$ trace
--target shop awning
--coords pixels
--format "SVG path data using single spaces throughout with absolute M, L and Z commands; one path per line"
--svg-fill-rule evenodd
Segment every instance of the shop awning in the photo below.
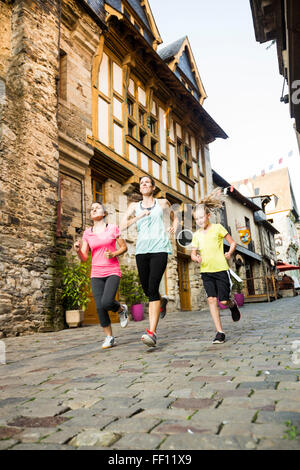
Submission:
M 279 263 L 281 264 L 277 264 L 276 266 L 279 271 L 283 271 L 298 270 L 300 269 L 300 266 L 296 266 L 284 263 Z

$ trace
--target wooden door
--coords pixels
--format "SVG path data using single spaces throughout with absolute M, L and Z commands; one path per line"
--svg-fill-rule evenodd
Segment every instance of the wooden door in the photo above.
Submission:
M 188 311 L 192 310 L 191 309 L 190 293 L 189 274 L 189 262 L 188 258 L 180 257 L 178 257 L 178 265 L 179 287 L 179 292 L 180 296 L 181 310 Z
M 83 324 L 90 324 L 88 325 L 95 324 L 99 324 L 98 314 L 97 313 L 96 304 L 92 295 L 91 293 L 90 296 L 90 301 L 88 305 L 84 315 L 84 319 Z
M 255 291 L 253 275 L 252 266 L 250 261 L 246 261 L 245 264 L 246 281 L 247 285 L 248 295 L 255 295 Z

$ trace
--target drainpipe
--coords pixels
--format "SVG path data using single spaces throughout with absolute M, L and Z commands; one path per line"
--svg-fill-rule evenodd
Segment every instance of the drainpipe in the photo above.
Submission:
M 59 176 L 58 185 L 58 195 L 57 214 L 57 220 L 56 235 L 57 237 L 61 237 L 61 209 L 62 205 L 61 194 L 61 190 L 63 177 L 61 176 Z

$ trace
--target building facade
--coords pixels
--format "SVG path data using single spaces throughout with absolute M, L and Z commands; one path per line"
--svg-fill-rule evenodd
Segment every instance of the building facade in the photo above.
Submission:
M 250 4 L 252 13 L 256 41 L 263 43 L 270 41 L 276 42 L 279 71 L 286 81 L 288 88 L 286 95 L 283 88 L 281 100 L 284 104 L 289 104 L 290 111 L 290 115 L 295 121 L 294 125 L 298 146 L 300 152 L 300 84 L 299 80 L 300 74 L 300 32 L 299 28 L 300 18 L 300 5 L 298 0 L 250 0 Z
M 212 189 L 212 177 L 208 146 L 217 138 L 227 138 L 226 134 L 202 107 L 206 96 L 187 36 L 165 48 L 158 48 L 162 41 L 147 1 L 58 0 L 45 2 L 20 0 L 11 2 L 0 2 L 1 37 L 0 82 L 0 105 L 3 169 L 1 177 L 1 280 L 0 330 L 2 335 L 19 334 L 62 328 L 64 324 L 56 281 L 56 256 L 70 251 L 74 241 L 90 223 L 89 210 L 92 201 L 103 201 L 107 206 L 110 221 L 118 224 L 129 203 L 138 198 L 139 177 L 148 174 L 156 181 L 156 198 L 164 197 L 177 209 L 182 226 L 191 222 L 184 215 L 201 197 Z M 162 289 L 170 298 L 171 308 L 198 309 L 201 304 L 197 290 L 200 275 L 190 261 L 188 251 L 173 239 L 173 247 Z M 135 233 L 133 229 L 125 234 L 129 249 L 120 262 L 134 266 Z
M 240 182 L 234 184 L 245 196 L 254 198 L 259 195 L 262 199 L 266 198 L 265 211 L 268 221 L 276 228 L 278 232 L 275 236 L 276 254 L 277 260 L 293 265 L 298 265 L 298 260 L 299 242 L 296 223 L 299 221 L 299 213 L 294 196 L 289 174 L 288 168 L 282 168 L 282 169 L 267 173 L 263 176 L 256 177 L 256 180 L 251 179 L 247 180 L 247 184 Z M 297 289 L 300 279 L 298 270 L 294 270 L 289 273 L 293 278 L 295 283 Z

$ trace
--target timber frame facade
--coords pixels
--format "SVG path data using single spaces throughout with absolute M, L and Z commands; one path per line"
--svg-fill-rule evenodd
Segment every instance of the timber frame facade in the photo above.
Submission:
M 228 137 L 202 106 L 206 95 L 187 36 L 164 48 L 157 47 L 162 43 L 148 0 L 57 0 L 42 2 L 38 0 L 10 2 L 0 0 L 0 18 L 6 26 L 1 36 L 0 88 L 2 95 L 0 114 L 6 115 L 2 146 L 5 165 L 5 189 L 3 196 L 2 225 L 6 231 L 4 260 L 1 284 L 5 309 L 0 312 L 0 330 L 3 336 L 62 328 L 64 324 L 55 269 L 56 254 L 70 253 L 72 244 L 90 224 L 89 212 L 92 201 L 105 201 L 109 214 L 109 221 L 118 224 L 129 202 L 139 198 L 139 176 L 151 175 L 157 184 L 156 198 L 166 198 L 183 214 L 213 187 L 208 145 L 218 138 Z M 191 263 L 188 250 L 175 240 L 161 291 L 170 297 L 170 309 L 197 310 L 206 303 L 197 266 Z M 120 263 L 134 266 L 135 230 L 125 235 L 129 249 Z M 96 321 L 92 303 L 86 318 L 87 323 Z M 19 191 L 11 203 L 11 196 L 16 180 Z M 25 85 L 26 94 L 23 98 L 18 91 Z M 26 283 L 19 275 L 22 270 Z

